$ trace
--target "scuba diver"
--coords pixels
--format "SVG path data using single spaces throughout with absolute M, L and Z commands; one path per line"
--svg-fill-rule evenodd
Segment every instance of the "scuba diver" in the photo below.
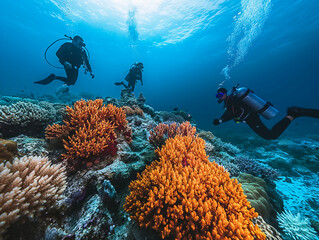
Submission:
M 143 85 L 142 77 L 143 67 L 144 69 L 143 63 L 139 63 L 137 62 L 133 64 L 132 65 L 128 73 L 125 78 L 125 79 L 128 83 L 128 85 L 126 85 L 123 81 L 121 82 L 115 82 L 114 84 L 118 86 L 123 85 L 124 87 L 132 92 L 134 91 L 137 80 L 140 80 L 141 82 L 142 87 Z
M 59 80 L 63 82 L 68 86 L 73 85 L 76 83 L 78 76 L 78 70 L 84 63 L 85 71 L 85 75 L 89 70 L 92 80 L 94 77 L 86 52 L 83 48 L 85 45 L 84 40 L 78 35 L 72 38 L 71 37 L 67 37 L 73 41 L 71 42 L 67 42 L 61 45 L 56 54 L 59 59 L 59 61 L 63 66 L 65 70 L 67 77 L 56 76 L 55 74 L 51 74 L 46 78 L 42 80 L 33 83 L 38 84 L 46 85 L 50 83 L 54 80 Z M 65 40 L 63 39 L 59 39 L 53 43 L 48 47 L 46 51 L 56 42 L 60 40 Z
M 229 92 L 224 88 L 218 88 L 216 96 L 219 104 L 224 102 L 226 111 L 224 113 L 219 119 L 214 119 L 213 123 L 216 125 L 233 119 L 237 122 L 245 122 L 253 131 L 266 140 L 272 140 L 276 139 L 286 130 L 289 125 L 295 118 L 304 116 L 309 117 L 319 118 L 319 109 L 309 109 L 292 106 L 287 109 L 287 115 L 270 129 L 267 128 L 261 120 L 259 115 L 261 115 L 267 119 L 273 118 L 278 112 L 269 102 L 267 102 L 255 95 L 253 91 L 244 87 L 238 88 L 238 85 Z

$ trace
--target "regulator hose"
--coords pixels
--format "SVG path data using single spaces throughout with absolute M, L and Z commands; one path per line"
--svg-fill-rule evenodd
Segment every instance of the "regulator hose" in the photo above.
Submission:
M 59 41 L 66 40 L 66 41 L 71 40 L 72 42 L 73 38 L 72 37 L 65 35 L 65 38 L 61 38 L 56 40 L 47 47 L 44 54 L 45 59 L 48 64 L 53 67 L 59 69 L 64 69 L 63 67 L 59 67 L 52 64 L 48 61 L 47 57 L 47 53 L 50 48 L 57 42 Z M 90 54 L 87 48 L 85 46 L 84 48 L 88 58 L 88 62 L 90 59 Z

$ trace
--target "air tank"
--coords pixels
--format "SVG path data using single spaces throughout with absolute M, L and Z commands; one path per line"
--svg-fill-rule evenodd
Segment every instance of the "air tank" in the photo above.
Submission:
M 278 113 L 278 110 L 274 108 L 270 102 L 267 102 L 262 99 L 256 95 L 255 96 L 254 92 L 249 89 L 245 87 L 239 87 L 235 92 L 236 96 L 249 106 L 253 109 L 252 110 L 258 113 L 267 119 L 271 119 L 275 117 Z

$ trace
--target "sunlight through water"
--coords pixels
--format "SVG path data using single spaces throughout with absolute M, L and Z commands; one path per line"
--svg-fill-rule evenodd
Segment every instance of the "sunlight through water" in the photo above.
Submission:
M 155 46 L 160 46 L 170 44 L 174 44 L 190 37 L 199 31 L 213 25 L 212 20 L 224 11 L 222 4 L 227 0 L 200 0 L 196 1 L 190 0 L 169 0 L 171 1 L 157 0 L 148 1 L 142 0 L 65 0 L 63 1 L 49 0 L 62 12 L 51 14 L 51 16 L 68 21 L 84 21 L 88 23 L 102 28 L 108 31 L 112 31 L 121 34 L 127 34 L 131 39 L 138 40 L 151 40 Z

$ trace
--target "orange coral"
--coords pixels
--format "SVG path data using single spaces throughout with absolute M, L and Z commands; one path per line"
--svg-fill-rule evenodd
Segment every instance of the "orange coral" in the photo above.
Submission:
M 158 124 L 154 129 L 150 131 L 150 135 L 149 140 L 150 144 L 157 148 L 162 146 L 167 138 L 173 138 L 177 135 L 188 136 L 192 136 L 194 137 L 196 133 L 196 127 L 191 125 L 189 122 L 184 122 L 180 124 L 173 123 L 169 125 L 162 123 Z
M 70 129 L 65 125 L 53 124 L 48 126 L 45 131 L 45 135 L 46 139 L 53 139 L 67 137 L 69 135 L 69 131 Z
M 68 106 L 65 108 L 68 114 L 64 122 L 65 125 L 54 124 L 46 128 L 46 138 L 51 139 L 58 138 L 63 140 L 63 145 L 67 152 L 61 156 L 74 166 L 78 164 L 78 159 L 89 158 L 98 155 L 107 151 L 113 155 L 117 152 L 115 139 L 117 136 L 115 130 L 119 133 L 123 133 L 129 143 L 131 140 L 131 131 L 127 124 L 125 112 L 122 108 L 118 108 L 111 104 L 105 106 L 102 99 L 98 99 L 94 101 L 91 100 L 87 101 L 83 100 L 75 102 L 73 108 Z
M 251 219 L 257 217 L 258 215 L 247 200 L 240 185 L 236 180 L 232 180 L 223 167 L 209 161 L 205 151 L 205 142 L 201 138 L 179 135 L 174 138 L 168 139 L 163 147 L 157 150 L 159 160 L 146 167 L 143 173 L 138 175 L 136 180 L 130 183 L 130 194 L 126 199 L 124 207 L 132 219 L 136 220 L 141 227 L 152 228 L 160 232 L 162 238 L 185 239 L 192 239 L 237 240 L 242 239 L 249 240 L 260 239 L 264 240 L 265 236 L 258 227 L 252 223 Z

